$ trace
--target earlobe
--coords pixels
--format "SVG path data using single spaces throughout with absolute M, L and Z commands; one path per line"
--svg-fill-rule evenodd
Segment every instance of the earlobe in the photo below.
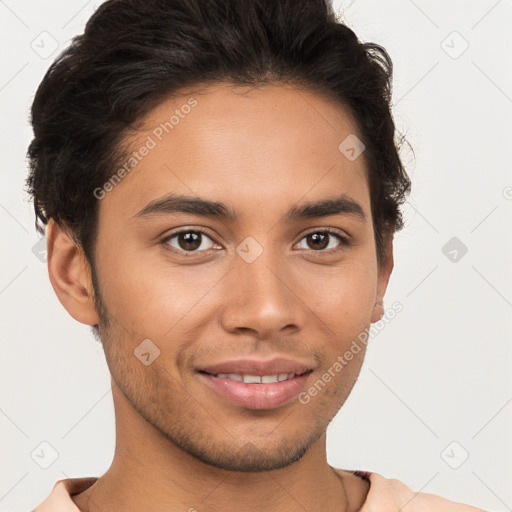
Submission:
M 377 298 L 372 314 L 371 322 L 373 323 L 377 322 L 383 317 L 384 313 L 384 306 L 383 299 L 381 298 Z
M 60 302 L 72 317 L 83 324 L 94 325 L 99 323 L 95 307 L 90 267 L 82 249 L 75 242 L 64 228 L 51 219 L 48 224 L 46 232 L 47 244 L 47 256 L 49 277 L 53 288 Z

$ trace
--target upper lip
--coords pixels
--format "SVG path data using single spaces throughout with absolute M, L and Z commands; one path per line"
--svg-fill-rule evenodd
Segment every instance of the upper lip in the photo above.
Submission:
M 259 376 L 272 375 L 283 373 L 300 375 L 311 370 L 312 367 L 300 362 L 284 358 L 276 358 L 269 360 L 243 359 L 226 361 L 202 367 L 198 370 L 211 374 L 228 374 L 251 375 Z

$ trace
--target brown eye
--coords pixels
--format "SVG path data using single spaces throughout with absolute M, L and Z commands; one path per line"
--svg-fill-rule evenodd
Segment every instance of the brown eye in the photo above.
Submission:
M 212 248 L 214 244 L 213 240 L 204 233 L 205 232 L 194 230 L 189 230 L 187 231 L 182 231 L 174 234 L 166 238 L 163 242 L 169 245 L 174 249 L 180 252 L 201 252 Z
M 320 231 L 312 232 L 304 236 L 302 240 L 306 240 L 306 246 L 301 248 L 310 249 L 319 252 L 330 252 L 330 250 L 337 250 L 348 244 L 347 240 L 339 234 L 331 231 L 322 230 Z
M 195 232 L 189 232 L 185 233 L 180 233 L 177 238 L 179 247 L 183 249 L 188 251 L 190 250 L 194 250 L 200 247 L 201 243 L 201 235 Z
M 329 241 L 329 235 L 322 233 L 314 233 L 307 235 L 306 239 L 307 239 L 309 247 L 316 250 L 321 250 L 325 249 L 328 245 Z

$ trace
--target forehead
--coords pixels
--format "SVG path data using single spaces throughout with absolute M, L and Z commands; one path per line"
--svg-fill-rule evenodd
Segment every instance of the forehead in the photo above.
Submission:
M 163 101 L 141 120 L 133 137 L 129 141 L 130 151 L 125 162 L 123 176 L 107 194 L 108 201 L 102 201 L 101 209 L 106 209 L 108 205 L 133 214 L 152 200 L 169 192 L 204 197 L 232 204 L 235 210 L 266 208 L 283 202 L 290 203 L 346 193 L 355 197 L 369 209 L 367 176 L 364 153 L 357 158 L 348 158 L 343 144 L 360 139 L 357 126 L 347 108 L 339 102 L 326 98 L 308 90 L 290 85 L 267 85 L 256 88 L 219 83 L 177 94 Z

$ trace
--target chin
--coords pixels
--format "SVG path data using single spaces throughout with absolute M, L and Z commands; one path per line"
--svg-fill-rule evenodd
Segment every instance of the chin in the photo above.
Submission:
M 280 469 L 288 466 L 300 460 L 314 443 L 319 438 L 299 441 L 290 439 L 280 443 L 278 447 L 257 446 L 249 441 L 238 449 L 233 446 L 214 446 L 202 447 L 195 445 L 182 445 L 181 448 L 197 459 L 206 464 L 223 470 L 239 472 L 260 472 Z

